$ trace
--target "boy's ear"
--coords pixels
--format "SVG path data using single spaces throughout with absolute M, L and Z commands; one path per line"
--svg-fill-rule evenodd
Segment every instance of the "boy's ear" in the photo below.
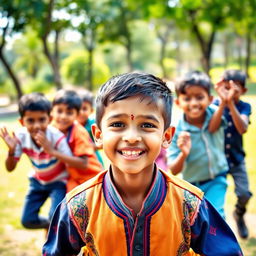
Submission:
M 169 127 L 165 130 L 163 138 L 162 147 L 165 149 L 167 149 L 171 143 L 173 135 L 174 135 L 175 131 L 175 127 L 171 126 Z
M 177 106 L 179 106 L 179 103 L 178 96 L 174 101 Z
M 102 147 L 102 133 L 101 131 L 96 124 L 93 124 L 91 127 L 92 133 L 94 137 L 94 141 L 97 147 L 100 148 Z
M 245 94 L 246 93 L 248 89 L 245 87 L 243 87 L 242 90 L 242 94 Z
M 22 118 L 21 118 L 18 120 L 23 127 L 24 125 L 24 123 Z
M 214 98 L 212 95 L 209 95 L 209 99 L 210 103 L 211 104 Z

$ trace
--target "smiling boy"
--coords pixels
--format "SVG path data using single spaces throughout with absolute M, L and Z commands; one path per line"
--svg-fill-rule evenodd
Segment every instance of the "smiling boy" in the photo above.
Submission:
M 49 233 L 48 239 L 43 248 L 44 256 L 57 255 L 76 255 L 81 251 L 85 255 L 194 255 L 191 249 L 200 254 L 209 255 L 242 255 L 241 250 L 231 230 L 222 218 L 203 196 L 200 190 L 186 182 L 164 172 L 157 168 L 155 161 L 162 147 L 167 148 L 170 144 L 175 128 L 170 127 L 172 102 L 171 92 L 162 80 L 150 74 L 138 73 L 128 73 L 111 78 L 100 89 L 96 102 L 96 124 L 92 128 L 96 144 L 102 147 L 111 164 L 108 170 L 98 175 L 94 178 L 71 191 L 66 197 L 55 213 Z

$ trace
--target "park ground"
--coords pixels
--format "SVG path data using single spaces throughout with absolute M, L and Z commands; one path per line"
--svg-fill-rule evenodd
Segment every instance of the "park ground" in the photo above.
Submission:
M 27 230 L 22 227 L 20 223 L 20 218 L 23 202 L 28 186 L 27 174 L 30 167 L 30 163 L 26 156 L 22 157 L 21 161 L 13 173 L 9 173 L 5 170 L 4 161 L 7 153 L 7 149 L 3 142 L 0 139 L 0 169 L 1 173 L 0 186 L 0 256 L 37 256 L 41 255 L 41 249 L 45 239 L 45 232 L 40 230 Z M 256 119 L 255 115 L 256 111 L 256 106 L 255 104 L 256 96 L 252 95 L 244 97 L 244 100 L 250 102 L 253 108 L 253 112 L 251 120 L 251 124 L 249 130 L 245 135 L 245 148 L 247 155 L 246 161 L 251 185 L 251 189 L 255 196 L 250 201 L 246 218 L 249 227 L 250 235 L 247 240 L 243 240 L 237 237 L 242 248 L 245 256 L 256 256 L 256 174 L 255 170 L 256 166 L 255 150 L 256 140 Z M 232 217 L 232 213 L 236 199 L 234 193 L 234 187 L 233 182 L 230 177 L 228 178 L 229 186 L 226 201 L 226 207 L 227 221 L 235 233 L 237 235 L 235 223 Z M 17 117 L 11 108 L 9 112 L 3 111 L 5 115 L 0 116 L 0 126 L 5 125 L 12 130 L 15 130 L 19 125 L 17 121 Z M 43 208 L 41 213 L 46 214 L 49 206 L 49 201 Z

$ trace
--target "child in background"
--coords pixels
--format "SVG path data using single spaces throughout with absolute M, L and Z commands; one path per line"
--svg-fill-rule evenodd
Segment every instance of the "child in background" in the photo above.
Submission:
M 225 125 L 224 119 L 217 124 L 215 119 L 219 118 L 218 114 L 220 110 L 216 110 L 217 106 L 209 106 L 212 100 L 210 92 L 211 86 L 211 81 L 207 75 L 199 71 L 195 71 L 189 73 L 177 83 L 175 88 L 177 96 L 176 104 L 183 110 L 184 114 L 177 125 L 175 134 L 171 145 L 168 150 L 168 165 L 173 174 L 177 174 L 182 172 L 183 178 L 204 191 L 206 197 L 224 218 L 224 205 L 227 186 L 226 175 L 228 170 L 228 166 L 224 152 L 224 131 Z
M 102 170 L 102 166 L 97 159 L 92 142 L 88 133 L 76 120 L 81 107 L 82 102 L 79 96 L 75 91 L 69 90 L 59 90 L 55 96 L 52 104 L 53 106 L 51 114 L 52 118 L 52 125 L 58 129 L 65 134 L 67 138 L 68 144 L 74 156 L 79 157 L 83 162 L 79 168 L 68 167 L 69 176 L 67 184 L 67 191 L 71 190 L 78 185 L 82 184 L 85 181 L 93 177 L 97 174 Z
M 1 128 L 0 135 L 7 145 L 9 149 L 8 155 L 6 161 L 6 167 L 8 171 L 13 171 L 21 157 L 22 153 L 25 153 L 31 161 L 33 168 L 29 176 L 29 190 L 26 196 L 21 221 L 24 227 L 31 229 L 48 228 L 51 218 L 56 207 L 64 197 L 66 193 L 66 185 L 68 174 L 64 162 L 73 165 L 80 164 L 79 159 L 73 157 L 64 135 L 54 127 L 49 126 L 50 120 L 51 103 L 41 93 L 31 93 L 21 97 L 19 103 L 20 123 L 24 126 L 12 135 L 5 128 Z M 39 215 L 40 209 L 49 196 L 51 199 L 51 205 L 48 218 Z
M 224 220 L 204 197 L 202 191 L 185 181 L 159 170 L 155 164 L 155 160 L 161 149 L 169 146 L 174 130 L 170 125 L 171 119 L 172 98 L 170 90 L 162 80 L 150 74 L 134 73 L 127 73 L 112 78 L 101 87 L 96 102 L 96 124 L 92 128 L 96 144 L 103 147 L 104 152 L 111 162 L 109 170 L 101 173 L 94 178 L 71 191 L 59 206 L 52 221 L 48 239 L 43 248 L 43 255 L 47 256 L 60 255 L 65 256 L 79 254 L 81 248 L 84 255 L 195 255 L 195 252 L 201 255 L 241 256 L 242 252 L 233 233 Z
M 234 216 L 238 228 L 238 232 L 241 238 L 248 238 L 248 229 L 244 220 L 244 215 L 246 212 L 246 207 L 252 194 L 249 189 L 249 183 L 245 163 L 245 153 L 243 147 L 243 142 L 242 135 L 247 131 L 249 123 L 249 118 L 251 114 L 251 108 L 250 104 L 240 100 L 240 96 L 247 92 L 246 83 L 246 74 L 239 70 L 226 70 L 223 75 L 221 80 L 215 88 L 220 98 L 213 102 L 221 109 L 221 115 L 223 113 L 228 122 L 228 126 L 225 130 L 225 151 L 229 166 L 229 172 L 233 177 L 235 185 L 235 192 L 237 196 L 237 202 L 235 207 Z
M 93 112 L 94 98 L 93 94 L 90 91 L 86 90 L 82 90 L 84 91 L 79 91 L 79 95 L 82 100 L 82 103 L 77 119 L 80 124 L 85 127 L 90 136 L 91 139 L 93 143 L 96 155 L 100 163 L 104 166 L 103 160 L 100 152 L 96 145 L 94 143 L 94 139 L 92 134 L 91 127 L 95 122 L 95 118 L 92 115 Z

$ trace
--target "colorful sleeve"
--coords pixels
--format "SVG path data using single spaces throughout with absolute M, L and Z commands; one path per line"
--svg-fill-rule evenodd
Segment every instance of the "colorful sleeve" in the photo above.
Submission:
M 201 255 L 213 256 L 217 255 L 228 256 L 242 256 L 243 254 L 241 249 L 237 241 L 235 236 L 229 226 L 212 205 L 205 199 L 203 199 L 200 206 L 199 211 L 194 223 L 191 227 L 191 248 L 197 253 Z
M 64 198 L 62 203 L 57 207 L 50 225 L 47 240 L 44 245 L 42 251 L 42 256 L 67 256 L 78 255 L 81 249 L 85 245 L 81 238 L 76 228 L 69 217 L 68 211 L 66 203 Z
M 62 153 L 66 155 L 71 156 L 73 155 L 69 146 L 66 140 L 66 138 L 67 137 L 63 136 L 57 141 L 55 148 L 56 147 L 57 150 Z
M 94 148 L 89 135 L 85 128 L 81 127 L 79 130 L 77 129 L 78 132 L 76 134 L 74 139 L 75 139 L 74 147 L 72 151 L 75 156 L 90 156 L 94 154 Z

